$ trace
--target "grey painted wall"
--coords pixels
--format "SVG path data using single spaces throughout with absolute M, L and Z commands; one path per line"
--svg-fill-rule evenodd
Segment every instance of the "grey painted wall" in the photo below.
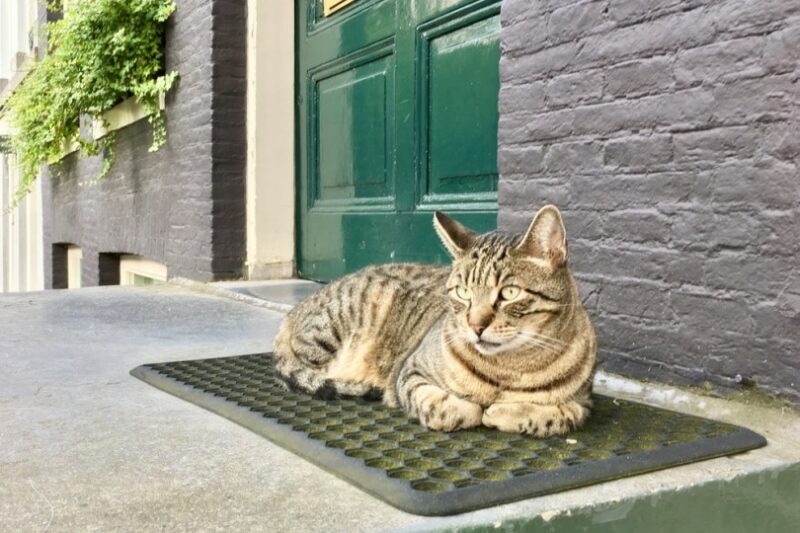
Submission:
M 538 207 L 551 201 L 562 208 L 569 233 L 572 265 L 596 325 L 604 367 L 639 377 L 740 386 L 752 383 L 800 402 L 800 108 L 800 1 L 694 0 L 548 1 L 504 0 L 502 13 L 503 51 L 501 62 L 499 226 L 522 231 Z
M 169 274 L 204 280 L 241 277 L 245 255 L 245 187 L 246 19 L 245 2 L 225 2 L 221 0 L 177 0 L 178 9 L 168 23 L 166 35 L 166 68 L 180 71 L 180 83 L 167 97 L 168 144 L 152 155 L 147 150 L 151 142 L 149 125 L 143 120 L 117 132 L 116 162 L 108 176 L 95 185 L 83 185 L 97 176 L 101 164 L 98 158 L 80 159 L 75 155 L 67 157 L 63 174 L 44 180 L 45 286 L 53 287 L 52 243 L 71 243 L 83 248 L 83 286 L 97 285 L 100 279 L 101 254 L 123 253 L 141 255 L 168 265 Z

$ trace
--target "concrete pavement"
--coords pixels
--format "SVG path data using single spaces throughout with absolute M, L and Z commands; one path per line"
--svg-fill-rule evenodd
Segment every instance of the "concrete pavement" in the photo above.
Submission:
M 769 447 L 733 457 L 717 459 L 451 517 L 439 518 L 418 517 L 396 510 L 237 425 L 140 382 L 127 373 L 141 363 L 231 355 L 269 351 L 282 315 L 266 306 L 253 305 L 247 298 L 270 298 L 270 290 L 243 283 L 213 286 L 203 292 L 173 285 L 139 288 L 105 287 L 0 296 L 0 531 L 359 531 L 456 529 L 466 527 L 518 526 L 532 520 L 554 527 L 553 517 L 583 516 L 622 526 L 637 501 L 649 509 L 656 508 L 648 501 L 715 485 L 733 489 L 747 476 L 800 476 L 800 418 L 790 409 L 755 406 L 700 396 L 662 386 L 641 384 L 614 376 L 600 376 L 598 389 L 747 426 L 767 436 Z M 277 287 L 278 309 L 290 303 L 284 296 L 306 294 L 308 285 L 296 288 Z

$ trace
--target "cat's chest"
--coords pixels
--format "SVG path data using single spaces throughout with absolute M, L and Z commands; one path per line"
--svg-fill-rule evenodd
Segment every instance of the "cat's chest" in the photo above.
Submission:
M 475 367 L 474 362 L 466 360 L 455 351 L 445 351 L 442 355 L 443 376 L 446 388 L 462 398 L 484 406 L 494 403 L 502 390 L 494 380 L 486 376 L 485 372 Z

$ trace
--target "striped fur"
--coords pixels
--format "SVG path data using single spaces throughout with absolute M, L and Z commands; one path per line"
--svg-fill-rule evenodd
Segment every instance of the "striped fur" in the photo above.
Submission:
M 386 404 L 400 407 L 432 429 L 450 431 L 481 425 L 543 437 L 566 432 L 579 426 L 588 417 L 596 348 L 595 335 L 566 262 L 566 234 L 557 208 L 548 205 L 538 213 L 527 233 L 519 237 L 495 232 L 479 235 L 437 212 L 434 225 L 454 259 L 452 268 L 429 265 L 399 264 L 370 267 L 331 283 L 294 308 L 283 323 L 275 342 L 277 368 L 287 386 L 324 397 L 337 395 L 382 396 Z

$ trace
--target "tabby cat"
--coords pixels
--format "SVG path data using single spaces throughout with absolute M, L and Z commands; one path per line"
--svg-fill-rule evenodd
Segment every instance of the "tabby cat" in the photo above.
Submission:
M 382 395 L 385 404 L 398 406 L 433 430 L 451 431 L 480 425 L 543 437 L 564 433 L 579 426 L 588 417 L 596 348 L 595 333 L 581 302 L 568 266 L 566 233 L 559 210 L 548 205 L 538 212 L 527 232 L 520 237 L 496 232 L 479 235 L 438 211 L 434 216 L 434 227 L 453 259 L 452 267 L 415 264 L 393 264 L 369 267 L 334 281 L 295 307 L 282 324 L 275 343 L 276 368 L 285 385 L 321 397 Z

